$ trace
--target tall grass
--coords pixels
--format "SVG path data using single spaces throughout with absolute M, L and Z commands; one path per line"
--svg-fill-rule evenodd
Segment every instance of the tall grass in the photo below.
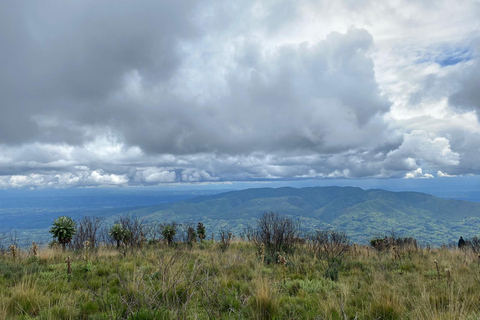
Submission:
M 480 319 L 480 262 L 477 254 L 470 251 L 453 249 L 399 248 L 395 252 L 358 246 L 335 259 L 335 277 L 330 277 L 326 270 L 332 270 L 332 263 L 306 244 L 285 255 L 286 260 L 283 264 L 263 261 L 256 246 L 235 239 L 226 252 L 212 242 L 194 243 L 190 246 L 153 244 L 125 255 L 114 248 L 102 247 L 91 251 L 86 261 L 83 252 L 67 252 L 51 249 L 39 249 L 37 257 L 22 250 L 16 258 L 6 255 L 0 257 L 0 319 L 343 319 Z M 66 256 L 71 256 L 71 275 L 67 275 Z

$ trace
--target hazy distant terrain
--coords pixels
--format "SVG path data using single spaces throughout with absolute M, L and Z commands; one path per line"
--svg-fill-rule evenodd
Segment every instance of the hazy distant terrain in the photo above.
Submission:
M 414 192 L 392 192 L 381 190 L 367 190 L 351 187 L 328 187 L 294 188 L 259 188 L 219 193 L 213 190 L 197 191 L 165 191 L 112 189 L 100 190 L 91 189 L 70 191 L 45 191 L 31 193 L 25 198 L 25 193 L 14 191 L 6 191 L 0 194 L 0 214 L 2 230 L 17 230 L 22 239 L 42 241 L 46 242 L 49 238 L 48 229 L 54 218 L 63 215 L 68 215 L 77 220 L 84 216 L 96 216 L 104 218 L 107 225 L 111 224 L 121 215 L 130 215 L 142 218 L 148 223 L 177 221 L 186 225 L 202 222 L 206 225 L 208 233 L 229 230 L 239 235 L 263 213 L 271 211 L 291 216 L 301 224 L 302 229 L 306 232 L 318 229 L 330 228 L 345 232 L 353 241 L 367 243 L 372 237 L 389 234 L 393 231 L 399 235 L 415 237 L 422 242 L 438 245 L 455 241 L 461 236 L 470 237 L 477 234 L 480 223 L 480 203 L 443 199 L 422 193 Z
M 203 221 L 210 225 L 241 232 L 244 226 L 265 212 L 271 211 L 289 215 L 298 220 L 306 231 L 316 229 L 329 228 L 344 231 L 356 242 L 368 242 L 372 237 L 387 234 L 393 231 L 401 235 L 415 237 L 425 243 L 439 244 L 456 241 L 460 235 L 467 237 L 477 234 L 480 220 L 480 203 L 443 199 L 422 193 L 412 192 L 392 192 L 381 190 L 366 190 L 350 187 L 320 187 L 296 189 L 287 187 L 275 189 L 267 188 L 251 189 L 189 199 L 181 202 L 136 210 L 136 213 L 150 220 L 157 221 L 173 219 L 180 221 Z
M 191 190 L 165 191 L 146 188 L 113 188 L 107 189 L 95 188 L 83 189 L 55 189 L 33 190 L 0 190 L 0 231 L 17 231 L 17 235 L 24 240 L 43 242 L 51 240 L 48 229 L 55 218 L 62 215 L 68 215 L 77 221 L 85 216 L 109 217 L 118 215 L 120 212 L 129 211 L 133 208 L 149 206 L 180 201 L 201 195 L 207 195 L 221 192 L 217 190 Z

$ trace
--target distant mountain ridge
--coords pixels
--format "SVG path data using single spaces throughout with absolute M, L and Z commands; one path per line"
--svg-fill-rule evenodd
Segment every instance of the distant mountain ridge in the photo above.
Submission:
M 220 228 L 233 230 L 238 233 L 246 226 L 252 223 L 265 212 L 271 211 L 288 215 L 300 221 L 303 227 L 308 230 L 330 228 L 345 231 L 354 241 L 366 242 L 373 237 L 393 231 L 404 236 L 412 236 L 426 243 L 437 244 L 453 242 L 461 235 L 466 237 L 478 234 L 477 226 L 480 226 L 480 203 L 442 199 L 427 194 L 415 192 L 393 192 L 377 189 L 365 190 L 355 187 L 314 187 L 297 189 L 289 187 L 281 188 L 259 188 L 234 191 L 208 196 L 202 196 L 175 203 L 143 208 L 135 211 L 136 214 L 152 221 L 168 221 L 173 219 L 178 221 L 203 222 L 212 229 Z
M 78 221 L 84 216 L 95 216 L 103 218 L 106 226 L 110 226 L 122 216 L 127 215 L 136 216 L 148 222 L 169 222 L 173 220 L 183 224 L 182 228 L 202 222 L 207 226 L 208 239 L 213 231 L 217 238 L 221 230 L 230 231 L 239 236 L 249 226 L 254 226 L 257 219 L 265 212 L 274 212 L 288 215 L 300 223 L 303 231 L 308 232 L 320 229 L 333 229 L 345 232 L 353 242 L 368 243 L 373 237 L 389 235 L 392 231 L 401 236 L 413 236 L 423 243 L 437 245 L 456 242 L 461 235 L 465 238 L 480 234 L 480 203 L 455 200 L 447 200 L 423 193 L 413 192 L 394 192 L 377 189 L 364 190 L 357 187 L 316 187 L 300 188 L 285 187 L 281 188 L 256 188 L 205 195 L 174 202 L 145 206 L 140 201 L 138 207 L 119 207 L 88 210 L 80 210 L 76 208 L 85 205 L 80 198 L 73 198 L 72 210 L 64 212 L 68 199 L 62 200 L 62 208 L 45 210 L 41 207 L 29 214 L 26 209 L 19 209 L 21 214 L 8 213 L 8 209 L 0 209 L 3 227 L 10 222 L 10 230 L 17 229 L 21 232 L 20 237 L 25 240 L 50 241 L 48 230 L 54 217 L 66 214 Z M 161 195 L 157 201 L 163 200 Z

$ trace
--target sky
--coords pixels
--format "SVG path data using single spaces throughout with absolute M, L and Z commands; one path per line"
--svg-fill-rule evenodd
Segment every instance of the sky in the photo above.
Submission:
M 249 184 L 280 181 L 295 184 L 300 182 L 371 181 L 391 182 L 428 180 L 443 186 L 454 186 L 480 175 L 480 0 L 442 1 L 295 0 L 275 1 L 107 0 L 101 1 L 17 0 L 0 2 L 0 188 L 47 188 Z

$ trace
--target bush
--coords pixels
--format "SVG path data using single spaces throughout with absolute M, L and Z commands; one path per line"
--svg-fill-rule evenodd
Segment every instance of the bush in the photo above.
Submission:
M 388 237 L 386 236 L 383 238 L 375 238 L 370 241 L 370 245 L 379 251 L 388 250 L 395 247 L 399 250 L 417 250 L 418 248 L 417 240 L 412 237 L 397 237 L 393 232 L 392 235 Z
M 345 233 L 332 230 L 324 230 L 322 231 L 316 231 L 315 235 L 311 239 L 315 253 L 320 260 L 326 261 L 326 266 L 324 272 L 324 277 L 337 282 L 338 278 L 339 270 L 343 262 L 344 253 L 348 251 L 349 247 L 349 240 Z
M 473 237 L 468 239 L 465 239 L 465 243 L 466 247 L 471 248 L 473 252 L 478 253 L 480 252 L 480 237 L 476 236 Z
M 299 235 L 299 225 L 291 219 L 284 215 L 280 215 L 276 213 L 271 212 L 269 213 L 265 213 L 257 222 L 256 229 L 252 230 L 250 237 L 250 239 L 260 252 L 262 243 L 264 244 L 266 252 L 269 256 L 273 256 L 278 252 L 292 253 L 294 251 L 295 245 Z

